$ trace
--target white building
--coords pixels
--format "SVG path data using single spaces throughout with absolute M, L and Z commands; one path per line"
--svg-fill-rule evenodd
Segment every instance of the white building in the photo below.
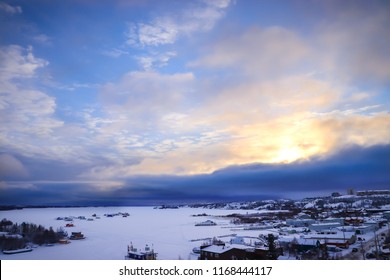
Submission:
M 315 223 L 316 221 L 313 219 L 287 219 L 286 222 L 287 225 L 297 227 L 308 227 L 310 225 Z
M 339 224 L 344 225 L 344 218 L 338 218 L 330 217 L 325 219 L 324 218 L 323 223 L 341 223 Z
M 356 234 L 353 232 L 346 232 L 340 231 L 336 229 L 336 230 L 318 232 L 318 233 L 305 236 L 306 239 L 312 239 L 320 241 L 322 245 L 323 244 L 335 245 L 339 247 L 347 247 L 352 244 L 356 242 Z
M 383 218 L 388 220 L 389 222 L 390 218 L 390 211 L 387 211 L 383 213 Z
M 309 230 L 320 231 L 328 230 L 339 227 L 342 225 L 339 223 L 335 222 L 333 223 L 318 223 L 309 225 Z
M 376 225 L 374 224 L 370 224 L 366 225 L 358 226 L 354 227 L 355 229 L 356 234 L 366 234 L 372 232 L 374 232 L 376 229 Z

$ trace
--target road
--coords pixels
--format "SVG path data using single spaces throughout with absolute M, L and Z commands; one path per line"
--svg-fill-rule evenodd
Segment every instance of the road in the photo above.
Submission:
M 372 236 L 364 241 L 355 241 L 357 242 L 349 247 L 351 248 L 347 249 L 351 251 L 345 255 L 344 254 L 343 259 L 350 260 L 361 259 L 359 260 L 366 259 L 366 255 L 368 252 L 372 252 L 375 254 L 376 250 L 375 245 L 375 236 L 373 233 Z M 378 242 L 378 249 L 380 248 L 383 241 L 382 238 L 381 234 L 383 233 L 387 234 L 389 230 L 389 225 L 384 227 L 383 227 L 378 230 L 375 232 Z M 352 252 L 353 247 L 354 248 L 358 248 L 358 252 Z

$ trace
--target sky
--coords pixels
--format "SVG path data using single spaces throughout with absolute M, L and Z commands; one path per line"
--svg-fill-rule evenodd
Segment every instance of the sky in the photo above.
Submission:
M 84 0 L 54 1 L 0 0 L 0 204 L 45 205 L 133 205 L 192 202 L 252 200 L 268 198 L 299 198 L 307 196 L 328 195 L 333 191 L 345 192 L 348 188 L 363 189 L 390 189 L 390 18 L 390 3 L 386 1 L 309 1 L 221 0 L 163 1 L 141 0 L 92 1 Z

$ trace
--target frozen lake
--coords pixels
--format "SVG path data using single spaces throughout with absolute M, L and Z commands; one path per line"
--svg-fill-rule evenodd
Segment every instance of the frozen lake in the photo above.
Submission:
M 55 230 L 62 226 L 69 234 L 73 231 L 81 231 L 87 238 L 83 240 L 75 240 L 67 245 L 57 244 L 51 247 L 42 246 L 35 248 L 33 252 L 9 255 L 0 254 L 0 259 L 33 259 L 48 260 L 52 259 L 61 260 L 71 259 L 76 260 L 80 259 L 93 260 L 123 260 L 130 242 L 140 250 L 147 244 L 153 247 L 158 254 L 157 258 L 161 260 L 190 259 L 196 259 L 196 255 L 191 252 L 193 248 L 199 245 L 205 241 L 190 241 L 197 239 L 209 238 L 237 233 L 254 236 L 259 236 L 257 231 L 245 231 L 238 232 L 232 230 L 230 220 L 226 218 L 216 217 L 233 213 L 247 213 L 247 210 L 226 210 L 191 208 L 169 209 L 154 209 L 150 207 L 88 207 L 86 208 L 59 208 L 25 209 L 0 212 L 0 219 L 8 219 L 15 223 L 25 222 L 43 225 L 47 228 L 51 227 Z M 76 217 L 83 216 L 90 219 L 94 213 L 101 218 L 93 221 L 74 219 L 73 223 L 75 227 L 66 229 L 66 220 L 56 220 L 57 217 Z M 194 226 L 198 223 L 210 219 L 217 223 L 217 226 Z M 103 215 L 119 212 L 130 213 L 129 217 L 116 216 L 108 217 Z M 193 217 L 192 215 L 203 214 L 212 215 L 207 217 Z

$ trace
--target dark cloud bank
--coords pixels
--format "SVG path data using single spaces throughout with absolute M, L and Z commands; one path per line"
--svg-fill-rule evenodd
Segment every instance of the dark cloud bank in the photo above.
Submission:
M 187 176 L 139 176 L 128 178 L 124 187 L 117 189 L 102 190 L 94 187 L 92 183 L 39 183 L 29 182 L 35 186 L 31 188 L 1 188 L 0 205 L 84 205 L 104 206 L 111 205 L 152 205 L 166 203 L 173 203 L 177 204 L 199 202 L 233 201 L 252 200 L 274 198 L 300 198 L 308 196 L 327 195 L 334 191 L 345 192 L 347 188 L 364 189 L 390 189 L 390 145 L 367 147 L 350 147 L 341 151 L 337 154 L 326 158 L 314 158 L 309 161 L 304 161 L 287 164 L 256 164 L 226 167 L 211 174 Z

